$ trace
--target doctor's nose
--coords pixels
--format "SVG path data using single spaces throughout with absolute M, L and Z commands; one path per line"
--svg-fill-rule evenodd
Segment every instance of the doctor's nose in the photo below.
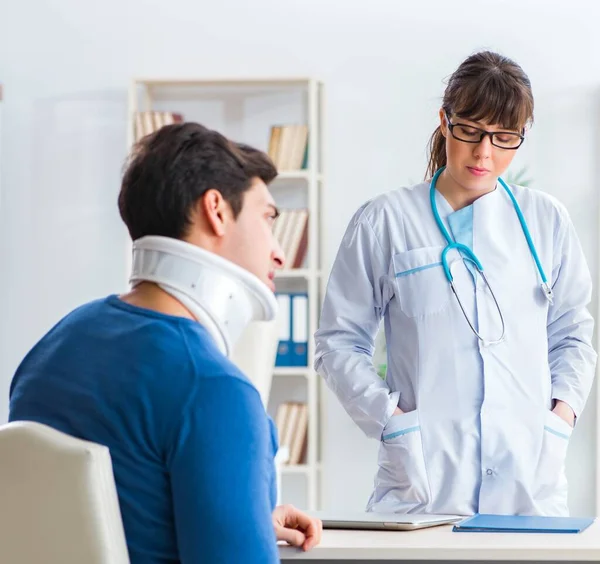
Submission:
M 480 158 L 485 159 L 490 157 L 492 152 L 493 148 L 490 137 L 486 134 L 479 143 L 475 145 L 473 153 L 476 158 Z

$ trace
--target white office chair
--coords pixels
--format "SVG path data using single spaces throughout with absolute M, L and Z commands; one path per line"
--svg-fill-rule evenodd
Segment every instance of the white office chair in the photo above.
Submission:
M 42 424 L 31 422 L 15 422 L 0 426 L 0 562 L 10 564 L 129 564 L 129 560 L 109 452 L 106 447 L 69 436 Z

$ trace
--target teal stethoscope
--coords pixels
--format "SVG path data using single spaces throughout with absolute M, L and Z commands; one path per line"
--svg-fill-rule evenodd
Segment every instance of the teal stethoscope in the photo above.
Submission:
M 500 343 L 504 340 L 505 332 L 505 321 L 500 306 L 484 272 L 483 266 L 472 250 L 465 245 L 454 241 L 443 223 L 438 211 L 435 196 L 437 179 L 445 167 L 441 167 L 434 175 L 430 184 L 430 198 L 432 213 L 439 228 L 447 243 L 442 252 L 441 259 L 443 269 L 464 316 L 473 332 L 484 345 L 492 345 Z M 464 255 L 462 260 L 466 259 L 473 263 L 484 281 L 492 296 L 502 324 L 502 333 L 498 339 L 490 341 L 485 340 L 477 331 L 468 316 L 457 292 L 451 270 L 452 263 L 448 263 L 447 255 L 454 248 Z M 549 303 L 553 304 L 553 291 L 549 286 L 526 222 L 519 205 L 509 187 L 501 178 L 497 179 L 505 190 L 512 202 L 520 223 L 530 251 L 535 262 L 542 281 L 541 288 Z

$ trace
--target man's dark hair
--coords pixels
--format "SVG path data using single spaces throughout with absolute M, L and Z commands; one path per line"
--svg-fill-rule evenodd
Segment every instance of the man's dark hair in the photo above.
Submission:
M 157 235 L 180 239 L 185 236 L 190 225 L 191 212 L 198 199 L 209 189 L 217 189 L 231 207 L 234 217 L 238 216 L 242 208 L 245 193 L 257 177 L 268 185 L 278 173 L 269 157 L 264 153 L 249 146 L 231 141 L 219 133 L 196 123 L 189 122 L 165 126 L 156 132 L 141 139 L 134 148 L 123 177 L 118 202 L 120 214 L 129 231 L 132 241 L 147 235 Z

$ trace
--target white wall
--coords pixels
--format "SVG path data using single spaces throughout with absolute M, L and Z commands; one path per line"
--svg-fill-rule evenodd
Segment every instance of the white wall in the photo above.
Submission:
M 558 196 L 571 211 L 594 275 L 598 272 L 597 191 L 599 141 L 597 130 L 600 96 L 600 69 L 595 56 L 600 50 L 600 36 L 597 31 L 600 4 L 592 1 L 496 0 L 399 2 L 395 0 L 339 1 L 312 0 L 280 2 L 269 0 L 215 2 L 115 0 L 93 3 L 70 0 L 29 0 L 3 3 L 0 14 L 0 81 L 5 84 L 0 222 L 0 421 L 6 419 L 8 386 L 14 369 L 27 350 L 58 318 L 83 301 L 124 289 L 123 232 L 115 205 L 125 144 L 126 89 L 131 76 L 274 75 L 315 75 L 327 83 L 328 159 L 326 264 L 330 264 L 349 217 L 366 198 L 424 176 L 424 147 L 435 122 L 444 79 L 471 52 L 481 47 L 501 50 L 521 63 L 531 77 L 537 102 L 536 125 L 518 161 L 529 165 L 537 187 Z M 366 441 L 331 397 L 326 408 L 324 498 L 327 506 L 362 508 L 371 488 L 376 443 Z M 581 514 L 594 512 L 595 399 L 582 417 L 572 443 L 569 467 L 573 512 Z M 350 485 L 340 489 L 339 475 Z

